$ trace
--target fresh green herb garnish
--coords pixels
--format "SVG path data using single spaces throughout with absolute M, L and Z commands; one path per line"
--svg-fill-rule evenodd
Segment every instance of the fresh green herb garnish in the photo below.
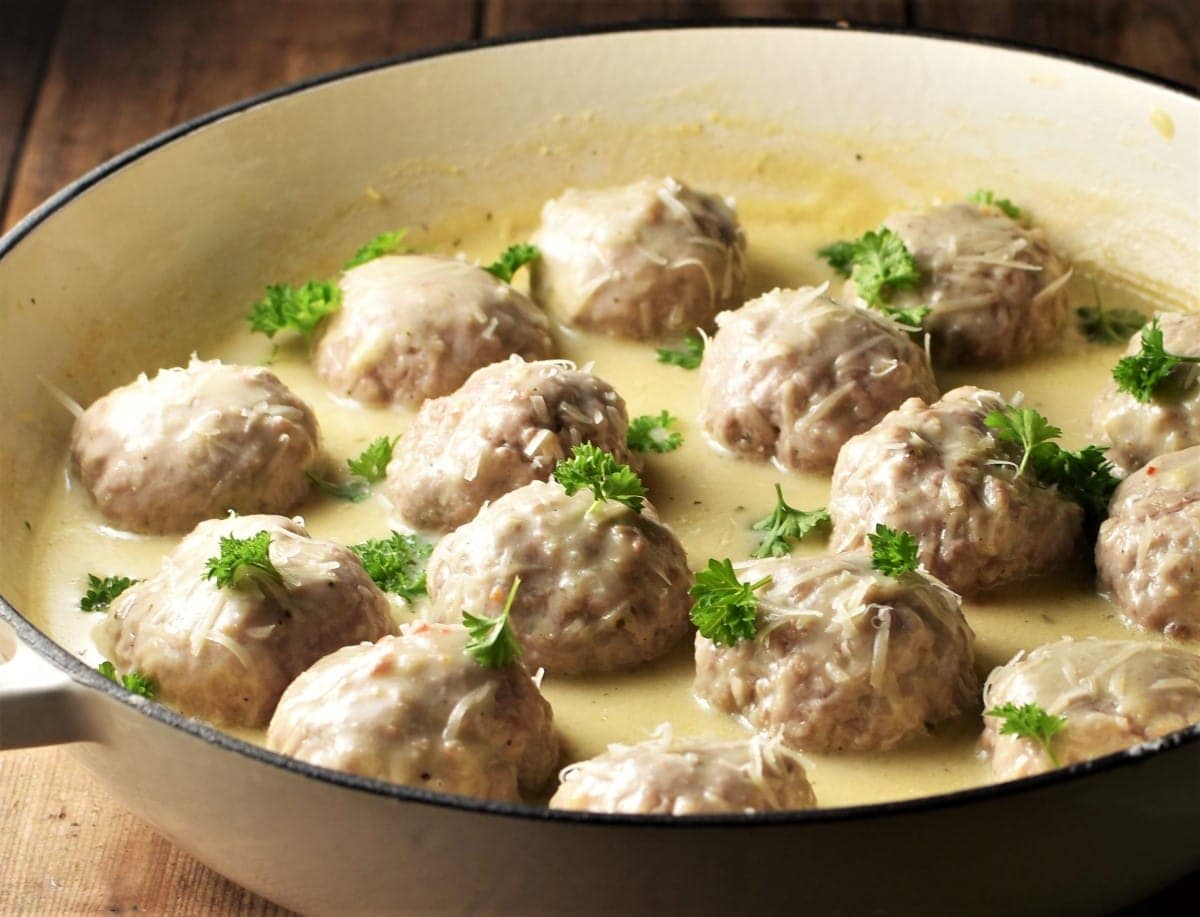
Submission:
M 877 231 L 869 231 L 853 242 L 840 241 L 819 250 L 818 254 L 828 260 L 832 267 L 840 273 L 853 279 L 857 292 L 870 306 L 882 310 L 898 290 L 915 288 L 920 282 L 920 272 L 915 261 L 900 236 L 887 227 L 882 227 Z M 913 319 L 925 317 L 919 309 L 890 310 L 892 317 L 912 326 Z
M 1144 314 L 1136 310 L 1124 308 L 1114 309 L 1104 309 L 1098 286 L 1093 278 L 1092 285 L 1095 306 L 1080 306 L 1076 311 L 1079 321 L 1079 329 L 1089 341 L 1105 344 L 1118 344 L 1126 342 L 1132 334 L 1145 326 L 1148 320 Z
M 271 537 L 268 531 L 264 530 L 248 538 L 242 539 L 231 536 L 223 536 L 220 540 L 220 555 L 208 559 L 204 576 L 215 581 L 219 587 L 226 588 L 244 589 L 248 586 L 264 592 L 271 588 L 282 584 L 282 577 L 270 559 L 269 552 Z
M 702 361 L 705 348 L 705 340 L 699 332 L 688 332 L 683 338 L 678 348 L 656 348 L 657 362 L 674 365 L 689 370 L 693 370 L 699 367 Z
M 386 255 L 406 252 L 410 249 L 401 245 L 407 233 L 406 227 L 393 232 L 383 232 L 359 248 L 356 252 L 343 266 L 343 270 L 348 270 Z
M 590 443 L 583 443 L 574 447 L 570 458 L 559 462 L 553 473 L 554 478 L 562 485 L 568 495 L 573 495 L 585 487 L 590 488 L 596 498 L 589 513 L 606 501 L 618 502 L 637 513 L 641 512 L 647 491 L 637 475 L 629 466 L 618 462 L 614 456 Z
M 1019 707 L 1010 701 L 998 707 L 985 711 L 984 716 L 998 717 L 1005 720 L 999 730 L 1001 734 L 1007 734 L 1034 740 L 1042 747 L 1055 767 L 1061 767 L 1060 763 L 1051 746 L 1051 740 L 1067 726 L 1066 718 L 1050 714 L 1036 703 L 1029 703 Z
M 392 531 L 390 538 L 370 540 L 351 546 L 351 550 L 360 558 L 367 573 L 380 589 L 397 595 L 408 601 L 426 594 L 426 582 L 425 567 L 432 550 L 432 546 L 413 535 Z
M 921 330 L 925 317 L 933 311 L 931 307 L 921 306 L 906 308 L 895 307 L 890 305 L 884 305 L 878 308 L 895 322 L 912 330 Z
M 386 475 L 386 469 L 391 460 L 398 437 L 381 436 L 368 445 L 358 457 L 346 461 L 350 476 L 348 480 L 342 482 L 328 481 L 310 472 L 306 474 L 311 482 L 323 492 L 335 497 L 353 502 L 362 502 L 370 491 L 370 485 L 383 480 Z
M 706 569 L 696 573 L 695 583 L 688 592 L 695 599 L 689 616 L 703 637 L 718 645 L 734 645 L 740 640 L 753 638 L 757 633 L 757 603 L 754 592 L 770 583 L 771 577 L 767 576 L 753 583 L 743 583 L 737 578 L 730 559 L 719 560 L 710 559 Z
M 111 576 L 99 577 L 90 573 L 86 576 L 88 580 L 87 588 L 79 603 L 80 609 L 85 612 L 97 612 L 107 610 L 113 600 L 128 588 L 140 581 L 122 576 Z
M 339 308 L 341 300 L 340 290 L 334 283 L 311 281 L 300 287 L 281 285 L 268 285 L 266 297 L 253 305 L 251 313 L 248 318 L 252 331 L 261 332 L 272 338 L 275 334 L 285 330 L 291 330 L 307 338 L 325 318 Z
M 1017 475 L 1024 474 L 1029 463 L 1033 460 L 1035 470 L 1061 448 L 1054 441 L 1062 435 L 1061 429 L 1050 424 L 1045 417 L 1033 409 L 1008 406 L 1002 411 L 994 411 L 988 414 L 984 421 L 986 426 L 994 431 L 997 439 L 1022 446 L 1023 454 L 1017 469 Z
M 1021 210 L 1009 200 L 1005 198 L 997 198 L 992 190 L 980 189 L 967 196 L 968 201 L 982 207 L 994 207 L 1010 218 L 1016 220 L 1021 218 Z
M 333 497 L 355 503 L 364 501 L 370 492 L 369 484 L 362 478 L 354 477 L 342 482 L 327 480 L 311 472 L 306 472 L 306 475 L 312 484 L 322 492 Z
M 118 676 L 113 663 L 106 660 L 97 667 L 98 672 L 110 680 L 124 687 L 131 692 L 142 696 L 153 701 L 156 694 L 156 687 L 150 679 L 138 672 L 132 672 L 123 676 Z
M 1148 403 L 1158 389 L 1170 376 L 1178 365 L 1200 363 L 1200 356 L 1189 356 L 1173 354 L 1166 351 L 1162 331 L 1156 318 L 1141 331 L 1141 349 L 1138 354 L 1122 358 L 1113 369 L 1112 376 L 1119 389 L 1128 393 L 1141 403 Z
M 669 428 L 678 421 L 664 409 L 659 415 L 642 415 L 634 418 L 630 421 L 627 433 L 627 445 L 632 451 L 647 452 L 667 453 L 679 448 L 682 443 L 682 434 Z
M 753 556 L 759 558 L 765 558 L 771 556 L 784 556 L 792 550 L 793 542 L 798 542 L 820 525 L 827 525 L 830 521 L 830 515 L 824 507 L 809 511 L 796 509 L 785 503 L 780 484 L 775 484 L 777 503 L 772 513 L 752 525 L 752 530 L 766 532 Z
M 872 567 L 876 570 L 892 577 L 898 577 L 917 569 L 919 562 L 918 554 L 919 546 L 914 536 L 906 531 L 896 531 L 883 524 L 877 524 L 875 532 L 867 535 L 872 551 Z
M 540 256 L 540 250 L 535 246 L 529 243 L 519 243 L 508 247 L 495 262 L 485 267 L 484 269 L 506 283 L 511 283 L 514 275 L 522 267 L 536 259 Z
M 515 576 L 500 615 L 495 618 L 480 617 L 471 614 L 464 609 L 462 623 L 470 635 L 465 648 L 466 653 L 482 666 L 490 668 L 503 668 L 513 663 L 520 657 L 522 648 L 511 626 L 509 614 L 521 581 L 520 576 Z

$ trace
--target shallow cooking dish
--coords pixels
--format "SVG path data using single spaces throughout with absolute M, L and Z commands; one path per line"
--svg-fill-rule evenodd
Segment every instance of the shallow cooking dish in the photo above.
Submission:
M 823 163 L 908 199 L 988 184 L 1037 203 L 1039 220 L 1071 256 L 1180 309 L 1200 286 L 1200 102 L 1183 92 L 1079 63 L 1010 50 L 924 37 L 800 28 L 730 27 L 602 34 L 500 45 L 406 61 L 296 87 L 201 119 L 126 154 L 76 183 L 17 226 L 0 244 L 0 749 L 71 741 L 79 759 L 133 811 L 205 863 L 273 901 L 308 913 L 412 910 L 741 912 L 784 908 L 822 913 L 1085 912 L 1114 908 L 1200 865 L 1200 726 L 1172 735 L 1150 750 L 1115 755 L 1042 777 L 902 802 L 790 814 L 679 819 L 596 816 L 451 798 L 327 771 L 274 754 L 117 688 L 33 623 L 47 619 L 33 595 L 33 533 L 60 471 L 71 418 L 47 394 L 46 380 L 85 403 L 141 370 L 182 363 L 191 350 L 237 323 L 264 283 L 335 268 L 331 255 L 392 224 L 470 218 L 545 199 L 569 184 L 596 185 L 667 171 L 792 202 L 799 216 L 820 194 L 799 184 L 796 162 Z

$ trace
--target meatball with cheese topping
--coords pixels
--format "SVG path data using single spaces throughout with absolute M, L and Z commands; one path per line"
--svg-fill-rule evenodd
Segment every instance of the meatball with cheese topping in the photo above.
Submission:
M 982 742 L 989 754 L 994 775 L 1001 780 L 1017 779 L 1120 751 L 1200 722 L 1200 657 L 1183 650 L 1149 642 L 1065 638 L 1016 657 L 991 673 L 984 688 L 985 724 Z M 1001 733 L 1006 718 L 988 713 L 1009 703 L 1018 708 L 1034 703 L 1050 716 L 1062 718 L 1059 730 L 1048 737 L 1049 751 L 1036 739 L 1016 733 Z
M 1108 517 L 1100 527 L 1095 554 L 1100 589 L 1109 594 L 1129 620 L 1145 627 L 1165 632 L 1168 636 L 1189 638 L 1200 636 L 1200 445 L 1154 458 L 1120 484 L 1110 503 Z
M 691 576 L 682 544 L 646 503 L 640 513 L 616 501 L 597 502 L 589 488 L 570 495 L 554 480 L 527 484 L 486 505 L 475 518 L 441 540 L 431 556 L 426 573 L 431 602 L 427 615 L 438 621 L 461 622 L 463 609 L 488 617 L 499 616 L 514 577 L 521 579 L 509 614 L 510 623 L 522 646 L 524 662 L 556 674 L 607 671 L 656 659 L 677 644 L 689 631 Z
M 1111 379 L 1093 407 L 1092 420 L 1099 441 L 1109 446 L 1107 458 L 1127 474 L 1139 469 L 1154 456 L 1176 451 L 1200 444 L 1200 380 L 1196 364 L 1181 364 L 1174 369 L 1168 379 L 1157 387 L 1149 402 L 1140 402 L 1129 393 L 1121 391 Z M 1157 317 L 1167 352 L 1182 356 L 1200 356 L 1200 315 L 1175 313 L 1159 313 Z M 1141 331 L 1131 337 L 1125 356 L 1133 356 L 1141 351 Z
M 1007 404 L 997 393 L 968 386 L 954 389 L 932 405 L 913 397 L 882 419 L 875 427 L 847 441 L 836 462 L 828 507 L 832 521 L 831 549 L 837 551 L 863 549 L 879 523 L 917 538 L 922 566 L 957 592 L 971 595 L 1017 580 L 1063 568 L 1078 550 L 1084 515 L 1081 507 L 1052 488 L 1040 487 L 1029 472 L 1017 474 L 1021 446 L 1001 440 L 984 422 L 990 413 L 1004 410 Z
M 1050 248 L 1042 231 L 1022 225 L 996 208 L 965 203 L 949 203 L 923 211 L 898 213 L 887 218 L 883 223 L 900 237 L 919 269 L 922 280 L 915 288 L 895 293 L 889 304 L 899 307 L 929 306 L 932 310 L 922 324 L 930 336 L 934 361 L 941 365 L 999 364 L 1013 361 L 1059 341 L 1068 324 L 1069 308 L 1066 286 L 1072 271 Z
M 685 815 L 800 810 L 815 807 L 816 800 L 798 755 L 777 739 L 758 734 L 746 741 L 721 742 L 705 739 L 672 737 L 669 728 L 661 728 L 653 739 L 635 744 L 613 744 L 600 756 L 568 766 L 561 774 L 559 787 L 549 804 L 554 808 L 621 814 Z
M 653 339 L 710 327 L 717 312 L 740 305 L 745 281 L 745 237 L 732 203 L 690 188 L 671 178 L 643 180 L 626 186 L 589 191 L 569 190 L 543 207 L 541 226 L 532 238 L 542 254 L 532 265 L 531 286 L 534 299 L 566 324 L 580 329 L 633 339 Z
M 737 454 L 757 458 L 773 458 L 783 468 L 800 471 L 823 471 L 831 468 L 844 442 L 874 425 L 883 415 L 912 395 L 933 401 L 939 394 L 926 353 L 899 326 L 879 313 L 839 303 L 824 295 L 824 287 L 773 291 L 732 312 L 722 312 L 717 318 L 719 331 L 707 346 L 700 373 L 702 423 L 717 444 Z
M 626 445 L 628 418 L 624 401 L 604 380 L 565 361 L 528 362 L 516 357 L 478 370 L 452 395 L 425 402 L 400 442 L 387 471 L 386 490 L 400 516 L 415 528 L 446 532 L 470 520 L 485 503 L 534 480 L 548 480 L 557 462 L 569 456 L 573 446 L 587 442 L 613 454 L 624 464 L 634 461 Z
M 341 280 L 342 306 L 328 322 L 315 351 L 315 367 L 319 376 L 337 393 L 371 405 L 388 404 L 415 406 L 425 399 L 451 394 L 477 369 L 516 354 L 531 360 L 548 358 L 554 350 L 547 317 L 522 294 L 482 268 L 453 258 L 430 255 L 395 255 L 378 258 L 346 271 Z
M 156 685 L 158 697 L 187 713 L 225 724 L 260 728 L 267 723 L 281 694 L 297 675 L 321 657 L 341 647 L 395 632 L 388 600 L 368 576 L 354 552 L 338 544 L 311 538 L 300 521 L 263 514 L 204 521 L 164 558 L 156 574 L 133 585 L 114 600 L 96 635 L 98 645 L 121 672 L 138 671 Z M 206 575 L 210 559 L 220 557 L 222 539 L 250 539 L 264 532 L 269 535 L 268 557 L 278 576 L 262 575 L 227 587 Z
M 552 710 L 532 678 L 520 663 L 498 668 L 484 667 L 466 653 L 467 631 L 461 626 L 415 622 L 402 627 L 398 636 L 386 637 L 376 643 L 347 647 L 322 659 L 296 679 L 284 694 L 267 732 L 267 747 L 313 764 L 432 791 L 509 801 L 539 792 L 551 778 L 558 763 L 558 740 L 552 724 Z
M 280 513 L 292 509 L 311 489 L 306 472 L 316 464 L 319 448 L 318 422 L 312 410 L 267 369 L 193 359 L 186 368 L 161 369 L 152 379 L 144 375 L 96 400 L 76 421 L 70 444 L 72 469 L 106 519 L 121 529 L 152 534 L 184 533 L 200 522 L 231 510 L 241 513 Z
M 936 579 L 914 571 L 895 578 L 873 569 L 868 555 L 855 553 L 804 558 L 783 557 L 735 564 L 738 579 L 746 584 L 770 577 L 754 594 L 757 602 L 757 633 L 732 645 L 721 645 L 697 633 L 695 694 L 720 710 L 741 715 L 759 731 L 779 733 L 793 747 L 814 752 L 884 750 L 925 732 L 927 724 L 958 716 L 975 705 L 978 685 L 973 666 L 973 633 L 963 615 L 959 598 Z

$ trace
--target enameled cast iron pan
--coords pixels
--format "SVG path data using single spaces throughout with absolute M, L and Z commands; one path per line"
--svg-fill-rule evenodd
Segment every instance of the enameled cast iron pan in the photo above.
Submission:
M 65 741 L 122 802 L 173 841 L 230 878 L 283 905 L 311 913 L 377 912 L 388 909 L 531 912 L 535 910 L 856 913 L 1084 913 L 1112 909 L 1200 866 L 1200 727 L 1170 736 L 1157 750 L 1116 755 L 1037 778 L 912 802 L 791 814 L 691 819 L 602 817 L 443 797 L 324 770 L 280 757 L 129 694 L 108 682 L 28 622 L 29 532 L 65 448 L 70 418 L 50 403 L 38 377 L 66 380 L 84 403 L 145 368 L 179 364 L 204 336 L 230 326 L 266 279 L 309 271 L 329 251 L 352 249 L 370 218 L 367 186 L 403 203 L 408 220 L 470 206 L 482 213 L 520 193 L 542 200 L 565 185 L 621 181 L 658 167 L 703 174 L 707 154 L 832 156 L 851 147 L 883 151 L 881 180 L 908 180 L 934 170 L 939 182 L 974 188 L 983 171 L 1015 198 L 1036 197 L 1047 229 L 1067 251 L 1121 272 L 1178 305 L 1200 286 L 1200 102 L 1185 92 L 1077 62 L 994 47 L 907 35 L 746 26 L 598 34 L 455 51 L 319 80 L 200 119 L 123 155 L 60 193 L 0 242 L 0 594 L 0 749 Z

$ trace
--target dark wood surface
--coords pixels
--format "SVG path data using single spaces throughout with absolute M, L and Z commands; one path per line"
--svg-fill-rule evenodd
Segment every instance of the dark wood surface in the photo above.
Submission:
M 255 93 L 317 74 L 398 53 L 478 38 L 612 22 L 739 17 L 821 19 L 958 32 L 1054 48 L 1145 70 L 1194 87 L 1200 83 L 1200 2 L 1188 0 L 728 0 L 209 0 L 0 0 L 0 213 L 7 228 L 56 190 L 114 154 L 183 120 Z M 130 912 L 189 914 L 237 913 L 278 915 L 286 912 L 212 873 L 123 811 L 59 749 L 0 753 L 0 914 Z M 1198 876 L 1127 912 L 1127 916 L 1195 914 L 1200 895 Z

